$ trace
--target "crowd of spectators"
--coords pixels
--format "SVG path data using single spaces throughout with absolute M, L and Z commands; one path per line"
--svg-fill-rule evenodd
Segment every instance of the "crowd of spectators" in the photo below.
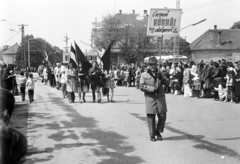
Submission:
M 0 70 L 0 163 L 3 164 L 19 164 L 24 162 L 25 160 L 25 156 L 27 153 L 27 140 L 25 136 L 18 131 L 13 128 L 10 127 L 10 123 L 13 113 L 14 109 L 15 101 L 14 95 L 16 95 L 18 90 L 17 89 L 16 74 L 15 76 L 14 69 L 5 65 L 1 65 Z
M 218 100 L 226 102 L 232 102 L 239 103 L 240 99 L 240 62 L 232 63 L 233 62 L 228 62 L 224 59 L 217 61 L 212 61 L 209 63 L 204 63 L 202 60 L 199 64 L 192 61 L 188 63 L 184 63 L 180 62 L 176 63 L 169 63 L 167 62 L 162 64 L 161 69 L 162 74 L 170 80 L 170 85 L 165 87 L 165 93 L 172 93 L 176 95 L 181 95 L 182 93 L 185 97 L 208 98 L 213 98 L 214 100 Z

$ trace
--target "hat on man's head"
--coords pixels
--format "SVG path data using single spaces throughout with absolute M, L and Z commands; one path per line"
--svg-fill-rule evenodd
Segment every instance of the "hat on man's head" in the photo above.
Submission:
M 150 57 L 148 61 L 148 64 L 157 64 L 158 61 L 157 61 L 156 57 Z

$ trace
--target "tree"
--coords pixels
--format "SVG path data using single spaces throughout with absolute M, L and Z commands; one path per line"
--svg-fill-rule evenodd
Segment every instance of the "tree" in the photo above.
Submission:
M 29 41 L 30 54 L 31 66 L 38 67 L 38 66 L 43 64 L 44 57 L 43 52 L 46 51 L 48 55 L 49 62 L 53 64 L 57 63 L 62 61 L 62 56 L 63 50 L 55 46 L 53 46 L 45 40 L 41 38 L 34 39 L 34 36 L 32 35 L 26 35 L 24 38 L 23 43 L 25 46 L 25 51 L 26 59 L 28 59 L 28 39 Z M 20 60 L 20 58 L 16 59 L 19 60 Z M 32 40 L 29 40 L 30 39 Z
M 234 22 L 230 29 L 240 29 L 240 21 L 236 22 Z

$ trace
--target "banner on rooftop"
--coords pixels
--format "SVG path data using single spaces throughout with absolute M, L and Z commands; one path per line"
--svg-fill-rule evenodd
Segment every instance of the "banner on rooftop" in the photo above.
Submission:
M 150 36 L 166 36 L 171 37 L 179 34 L 180 29 L 181 17 L 181 9 L 169 9 L 165 8 L 163 9 L 150 9 L 150 12 L 148 22 L 147 35 Z

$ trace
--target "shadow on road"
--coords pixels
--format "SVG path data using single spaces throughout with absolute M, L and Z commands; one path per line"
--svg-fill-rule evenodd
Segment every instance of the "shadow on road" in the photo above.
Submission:
M 27 162 L 24 164 L 31 164 L 37 162 L 49 161 L 54 157 L 50 156 L 46 158 L 36 159 L 38 158 L 31 158 L 31 155 L 45 153 L 50 153 L 56 150 L 67 148 L 87 147 L 86 146 L 90 147 L 95 156 L 104 157 L 100 163 L 104 164 L 123 163 L 139 164 L 145 162 L 139 157 L 126 155 L 130 153 L 136 149 L 132 146 L 128 145 L 129 144 L 123 140 L 127 139 L 127 138 L 115 132 L 111 131 L 104 131 L 98 128 L 97 122 L 94 118 L 90 117 L 84 117 L 79 114 L 76 109 L 71 106 L 75 104 L 66 103 L 63 98 L 59 98 L 53 94 L 48 94 L 48 100 L 56 104 L 60 109 L 65 111 L 67 117 L 71 118 L 71 121 L 63 120 L 59 122 L 54 121 L 53 123 L 49 124 L 41 124 L 41 122 L 30 127 L 28 130 L 29 133 L 37 131 L 39 127 L 46 127 L 51 130 L 57 130 L 57 133 L 51 135 L 47 137 L 59 143 L 53 146 L 40 151 L 37 147 L 29 146 L 29 150 Z M 45 113 L 38 113 L 33 111 L 33 112 L 29 114 L 29 119 L 33 119 L 37 117 L 42 118 L 48 119 L 49 114 Z M 96 140 L 96 143 L 79 143 L 79 136 L 82 138 Z M 88 129 L 79 135 L 76 131 L 70 129 L 72 128 L 83 128 Z M 66 144 L 60 142 L 65 139 L 69 139 L 76 140 L 76 143 Z M 38 101 L 38 103 L 47 103 L 44 101 Z M 69 133 L 66 136 L 66 130 Z M 107 157 L 109 159 L 104 159 Z
M 165 129 L 166 129 L 174 133 L 181 134 L 181 136 L 176 136 L 164 138 L 164 141 L 173 141 L 187 140 L 185 139 L 190 140 L 195 143 L 197 144 L 193 146 L 193 147 L 197 149 L 201 149 L 206 150 L 213 153 L 220 155 L 232 157 L 237 159 L 240 160 L 240 154 L 234 150 L 228 148 L 228 147 L 215 144 L 208 141 L 202 139 L 206 136 L 202 135 L 193 135 L 172 127 L 168 125 L 171 123 L 166 123 Z M 142 117 L 135 113 L 131 113 L 132 115 L 141 120 L 146 122 L 147 124 L 147 119 L 146 117 Z

